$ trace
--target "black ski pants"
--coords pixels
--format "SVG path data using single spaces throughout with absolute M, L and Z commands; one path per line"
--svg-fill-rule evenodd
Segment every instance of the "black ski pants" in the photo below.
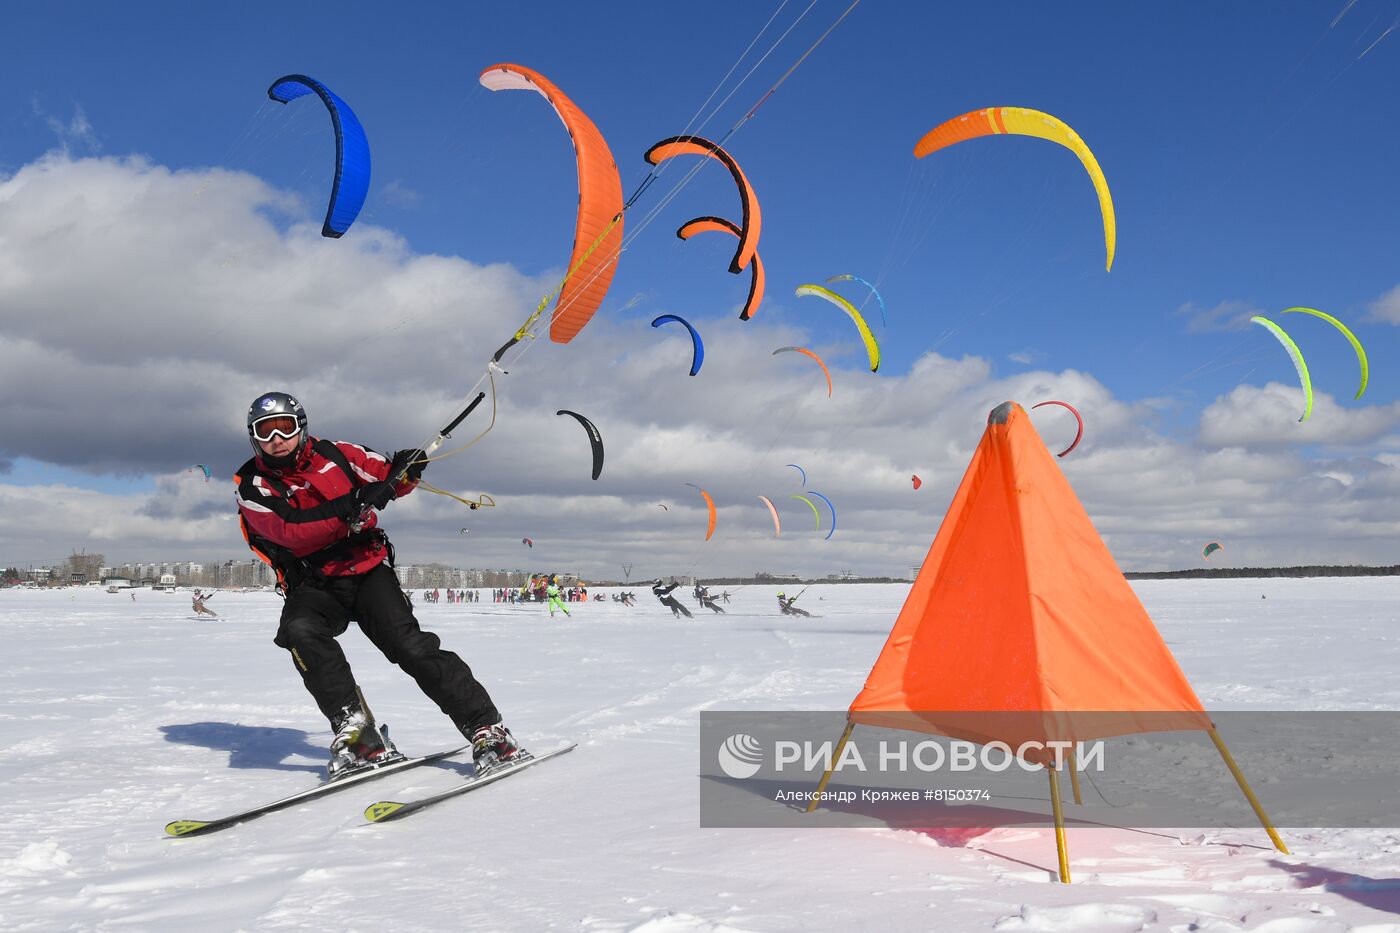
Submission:
M 668 596 L 660 597 L 661 603 L 671 609 L 673 613 L 673 617 L 678 617 L 683 614 L 686 618 L 691 618 L 692 614 L 685 606 L 677 601 L 674 597 Z
M 383 563 L 364 574 L 305 581 L 288 592 L 274 644 L 290 651 L 296 667 L 321 712 L 333 722 L 343 708 L 357 702 L 356 682 L 336 638 L 354 621 L 384 656 L 414 678 L 421 690 L 467 735 L 477 726 L 496 723 L 502 719 L 487 692 L 458 654 L 442 649 L 439 637 L 420 627 L 392 569 Z

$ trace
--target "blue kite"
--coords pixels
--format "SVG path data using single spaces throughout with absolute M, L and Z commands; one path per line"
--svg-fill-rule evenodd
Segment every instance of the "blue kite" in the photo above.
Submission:
M 689 372 L 689 376 L 695 376 L 701 368 L 704 358 L 704 348 L 702 340 L 698 332 L 688 321 L 674 314 L 663 314 L 652 320 L 651 326 L 658 327 L 665 323 L 674 321 L 683 325 L 690 333 L 693 343 L 693 355 L 692 362 Z
M 370 182 L 371 166 L 369 146 L 363 127 L 349 106 L 322 83 L 305 75 L 291 74 L 278 79 L 268 89 L 269 98 L 283 104 L 312 93 L 319 96 L 329 111 L 334 129 L 336 145 L 335 173 L 322 233 L 325 238 L 340 238 L 354 222 L 364 203 Z

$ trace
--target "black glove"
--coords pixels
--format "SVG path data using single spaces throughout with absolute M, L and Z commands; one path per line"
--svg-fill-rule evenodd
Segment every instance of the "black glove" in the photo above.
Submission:
M 382 509 L 395 498 L 394 484 L 386 480 L 367 484 L 358 487 L 349 493 L 327 502 L 325 507 L 336 516 L 347 521 L 355 520 L 368 509 Z
M 387 480 L 367 484 L 357 488 L 354 493 L 363 507 L 381 510 L 391 501 L 396 498 L 394 484 Z
M 416 483 L 420 478 L 427 464 L 426 456 L 421 449 L 404 449 L 392 454 L 390 476 L 396 476 L 400 470 L 406 469 L 405 478 L 410 482 Z

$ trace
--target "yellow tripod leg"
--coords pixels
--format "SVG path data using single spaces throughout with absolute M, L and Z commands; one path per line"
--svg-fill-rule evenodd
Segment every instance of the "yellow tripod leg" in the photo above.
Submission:
M 811 800 L 804 811 L 808 813 L 813 812 L 818 806 L 821 795 L 828 783 L 836 765 L 840 761 L 841 755 L 854 727 L 854 723 L 848 723 L 839 740 L 833 754 L 831 764 L 822 777 Z
M 1212 740 L 1267 833 L 1278 851 L 1289 854 L 1289 850 L 1281 839 L 1225 744 L 1213 728 L 1208 734 Z
M 1077 761 L 1072 749 L 1068 754 L 1068 764 L 1071 781 L 1073 797 L 1076 805 L 1083 805 L 1082 800 Z
M 1059 868 L 1059 880 L 1066 884 L 1071 882 L 1067 848 L 1067 844 L 1061 800 L 1056 769 L 1049 767 L 1045 767 L 1049 778 L 1054 819 Z

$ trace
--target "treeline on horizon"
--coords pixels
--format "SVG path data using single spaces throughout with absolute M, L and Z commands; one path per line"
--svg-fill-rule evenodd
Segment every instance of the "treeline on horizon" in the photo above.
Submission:
M 1124 576 L 1129 579 L 1189 579 L 1212 578 L 1289 578 L 1322 577 L 1383 576 L 1400 575 L 1400 565 L 1376 567 L 1367 566 L 1305 565 L 1286 567 L 1254 567 L 1233 568 L 1223 567 L 1195 568 L 1183 570 L 1144 572 L 1125 572 Z

